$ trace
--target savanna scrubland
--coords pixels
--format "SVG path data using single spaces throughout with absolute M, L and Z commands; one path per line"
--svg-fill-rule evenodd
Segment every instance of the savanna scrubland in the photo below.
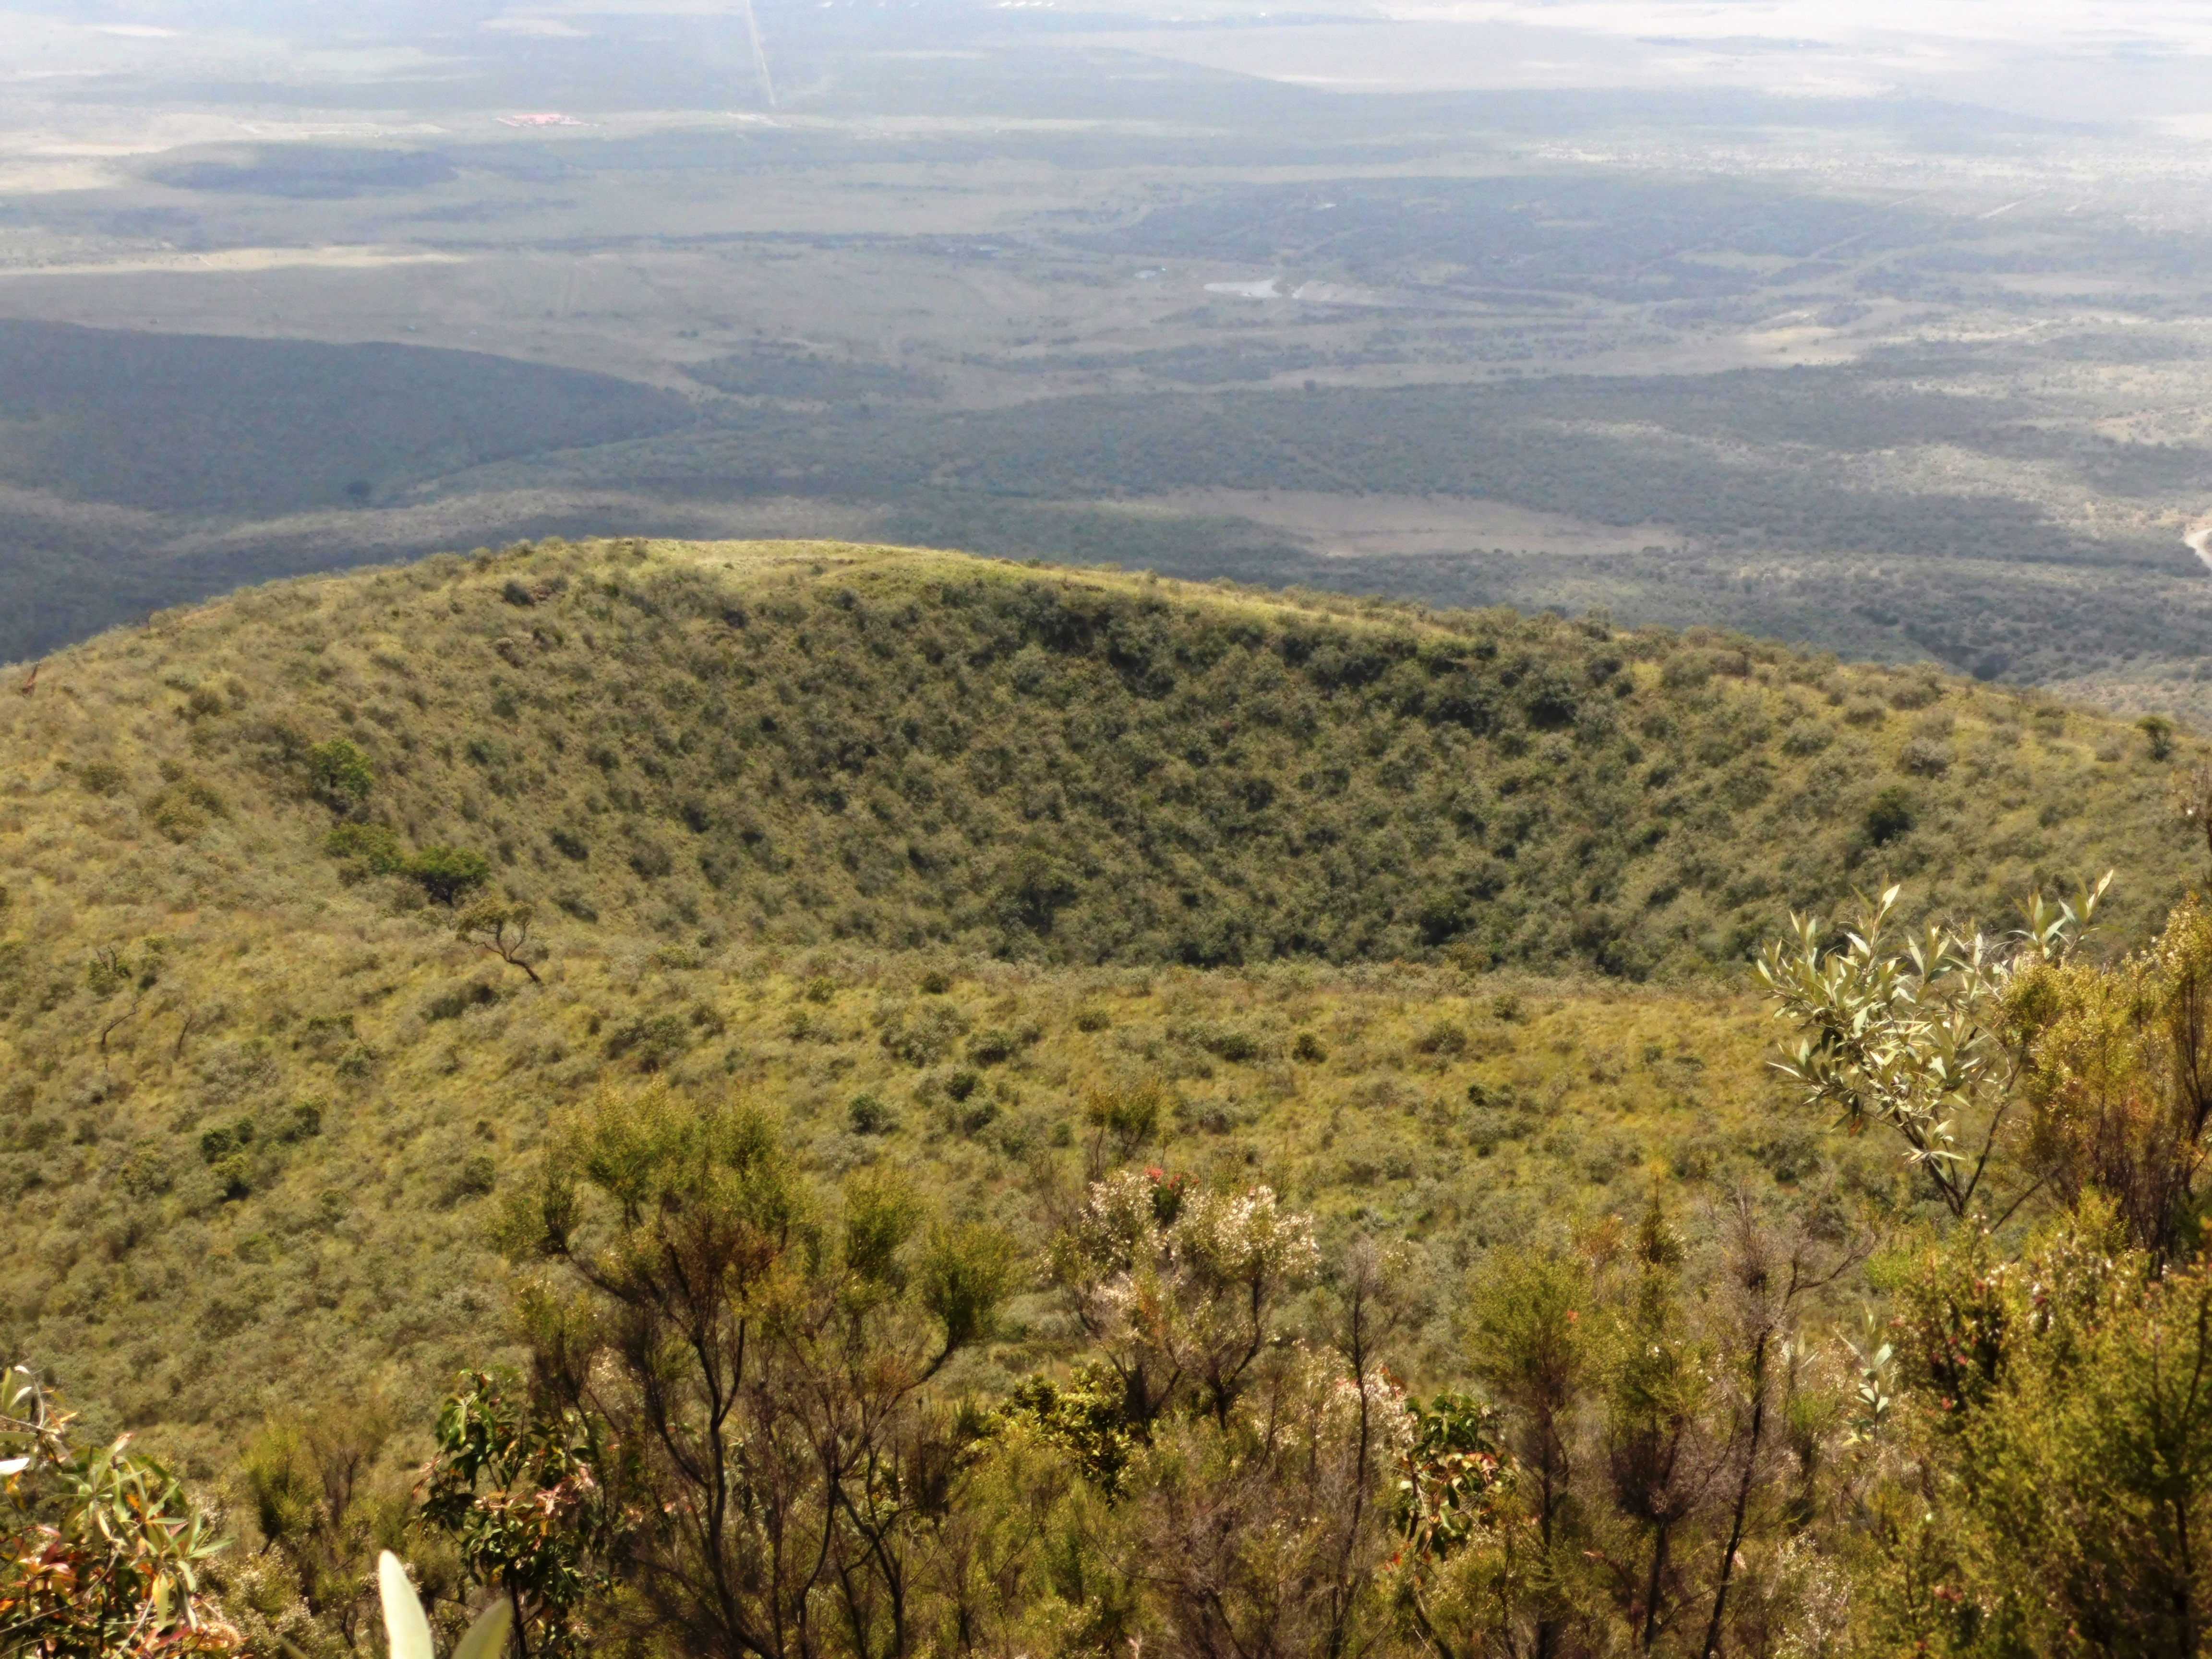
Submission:
M 374 1551 L 405 1555 L 442 1630 L 501 1593 L 544 1650 L 791 1653 L 2173 1652 L 2198 1640 L 2207 1299 L 2198 1252 L 2209 933 L 2187 884 L 2205 849 L 2201 746 L 2188 732 L 1917 669 L 1861 668 L 1726 633 L 1365 602 L 866 546 L 625 542 L 539 544 L 248 591 L 68 651 L 0 708 L 0 1041 L 9 1152 L 0 1346 L 35 1368 L 9 1387 L 20 1516 L 64 1528 L 7 1570 L 3 1613 L 55 1651 L 373 1648 Z M 1893 883 L 1895 906 L 1850 942 L 1790 916 L 1843 917 Z M 125 1429 L 181 1479 L 84 1453 Z M 145 1520 L 199 1505 L 230 1551 Z M 129 1526 L 84 1521 L 138 1479 Z

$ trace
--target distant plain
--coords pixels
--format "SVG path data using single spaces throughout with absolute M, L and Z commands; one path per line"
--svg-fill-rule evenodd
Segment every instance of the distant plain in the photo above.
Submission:
M 2136 47 L 2084 45 L 2039 12 L 2002 49 L 1964 38 L 1972 6 L 1929 10 L 1934 49 L 1902 52 L 1902 17 L 1867 12 L 1833 39 L 1784 51 L 1598 6 L 1276 20 L 1230 8 L 1172 27 L 1141 10 L 763 6 L 773 104 L 736 11 L 613 6 L 387 8 L 341 23 L 295 6 L 150 7 L 124 25 L 49 8 L 9 12 L 0 194 L 0 656 L 20 659 L 182 599 L 286 573 L 551 533 L 861 536 L 1209 575 L 1738 627 L 1838 651 L 2043 684 L 2120 708 L 2212 717 L 2212 580 L 2183 539 L 2211 508 L 2212 154 L 2194 134 L 2200 42 L 2185 15 L 2141 8 Z M 2031 113 L 1997 84 L 2067 87 Z

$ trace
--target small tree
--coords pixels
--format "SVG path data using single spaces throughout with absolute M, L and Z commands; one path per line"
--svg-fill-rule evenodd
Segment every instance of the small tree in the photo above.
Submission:
M 1934 924 L 1894 947 L 1891 928 L 1901 888 L 1889 888 L 1834 940 L 1820 918 L 1791 915 L 1790 938 L 1763 947 L 1754 965 L 1783 1018 L 1804 1033 L 1774 1068 L 1799 1085 L 1804 1103 L 1838 1110 L 1853 1133 L 1872 1122 L 1889 1127 L 1905 1144 L 1907 1161 L 1923 1172 L 1952 1215 L 1962 1218 L 1977 1202 L 2016 1103 L 2015 1086 L 2026 1059 L 2018 1024 L 2007 1011 L 2007 998 L 2028 969 L 2063 963 L 2112 882 L 2109 873 L 2071 905 L 2032 895 L 2025 928 L 1998 938 Z
M 1586 1229 L 1574 1254 L 1516 1249 L 1495 1253 L 1480 1273 L 1465 1320 L 1469 1367 L 1488 1401 L 1440 1401 L 1419 1416 L 1421 1436 L 1401 1492 L 1407 1549 L 1398 1574 L 1404 1620 L 1436 1659 L 1473 1654 L 1770 1654 L 1807 1608 L 1806 1577 L 1790 1551 L 1817 1545 L 1842 1493 L 1832 1454 L 1847 1427 L 1840 1366 L 1822 1366 L 1801 1324 L 1808 1301 L 1863 1260 L 1863 1250 L 1817 1239 L 1802 1226 L 1768 1226 L 1741 1194 L 1697 1249 L 1678 1236 L 1656 1200 L 1633 1231 L 1612 1219 Z
M 919 1564 L 957 1469 L 958 1425 L 933 1403 L 932 1382 L 957 1352 L 988 1337 L 1018 1271 L 1012 1239 L 981 1224 L 927 1226 L 921 1204 L 894 1179 L 856 1179 L 824 1214 L 785 1158 L 767 1119 L 754 1112 L 697 1105 L 657 1088 L 631 1097 L 608 1095 L 563 1127 L 535 1185 L 512 1199 L 501 1232 L 508 1252 L 550 1270 L 526 1290 L 520 1309 L 546 1397 L 622 1451 L 605 1468 L 609 1501 L 638 1520 L 616 1549 L 616 1567 L 663 1639 L 689 1653 L 775 1655 L 842 1651 L 894 1659 L 927 1644 Z
M 2206 842 L 2208 854 L 2212 854 L 2212 763 L 2201 763 L 2185 772 L 2177 771 L 2171 783 L 2170 796 L 2175 813 Z
M 1268 1352 L 1223 1419 L 1208 1412 L 1177 1413 L 1157 1425 L 1124 1524 L 1121 1569 L 1145 1589 L 1168 1653 L 1200 1659 L 1334 1659 L 1369 1650 L 1387 1631 L 1387 1605 L 1371 1590 L 1392 1542 L 1387 1514 L 1377 1502 L 1381 1474 L 1408 1437 L 1402 1395 L 1376 1367 L 1353 1373 L 1347 1352 L 1325 1355 L 1299 1341 Z
M 372 792 L 375 773 L 366 755 L 349 739 L 339 738 L 307 749 L 306 761 L 311 786 L 318 799 L 341 814 L 357 809 Z
M 2111 880 L 2109 876 L 2071 905 L 2033 899 L 2026 927 L 2000 939 L 1932 927 L 1898 953 L 1884 949 L 1883 924 L 1897 895 L 1893 888 L 1838 950 L 1825 949 L 1819 923 L 1793 917 L 1795 940 L 1762 951 L 1758 968 L 1781 1007 L 1806 1033 L 1777 1067 L 1802 1085 L 1806 1101 L 1838 1107 L 1854 1128 L 1870 1121 L 1892 1127 L 1955 1218 L 1978 1214 L 1988 1177 L 2008 1190 L 1997 1223 L 2039 1191 L 2069 1208 L 2100 1193 L 2115 1205 L 2131 1243 L 2159 1260 L 2178 1259 L 2198 1248 L 2212 1124 L 2212 912 L 2193 896 L 2175 908 L 2154 945 L 2110 965 L 2084 961 L 2072 947 Z
M 1577 1523 L 1574 1433 L 1577 1414 L 1596 1368 L 1593 1326 L 1583 1322 L 1593 1301 L 1587 1267 L 1582 1261 L 1527 1250 L 1499 1251 L 1488 1264 L 1467 1316 L 1470 1369 L 1503 1412 L 1516 1475 L 1510 1512 L 1477 1551 L 1459 1563 L 1458 1577 L 1480 1582 L 1480 1625 L 1526 1637 L 1529 1651 L 1555 1655 L 1575 1617 L 1578 1592 L 1589 1571 Z
M 407 855 L 397 832 L 386 825 L 356 822 L 336 824 L 324 839 L 324 850 L 329 856 L 342 860 L 341 880 L 357 881 L 371 875 L 380 876 L 401 873 L 406 869 Z
M 337 1631 L 349 1650 L 356 1648 L 367 1615 L 376 1549 L 398 1540 L 408 1517 L 404 1494 L 380 1489 L 373 1480 L 374 1464 L 394 1428 L 388 1407 L 374 1401 L 326 1401 L 313 1413 L 280 1418 L 267 1423 L 247 1451 L 239 1474 L 241 1494 L 252 1509 L 264 1541 L 290 1568 L 301 1600 L 309 1613 Z
M 500 958 L 504 963 L 521 969 L 533 983 L 542 983 L 529 958 L 533 952 L 532 933 L 535 908 L 526 902 L 507 902 L 486 897 L 472 903 L 456 918 L 456 935 L 465 942 L 473 944 Z
M 165 937 L 155 936 L 143 940 L 135 961 L 125 947 L 104 946 L 96 951 L 86 967 L 86 986 L 94 996 L 105 1001 L 125 988 L 132 991 L 131 1000 L 118 1011 L 103 1011 L 98 1047 L 105 1068 L 111 1039 L 118 1030 L 136 1017 L 149 994 L 161 981 L 169 942 Z
M 1715 1343 L 1708 1333 L 1692 1328 L 1680 1282 L 1686 1251 L 1655 1193 L 1636 1234 L 1627 1266 L 1629 1280 L 1608 1322 L 1610 1340 L 1602 1373 L 1604 1466 L 1613 1501 L 1628 1537 L 1603 1553 L 1613 1598 L 1640 1648 L 1647 1650 L 1674 1621 L 1689 1598 L 1681 1544 L 1717 1486 L 1725 1436 L 1714 1431 L 1713 1396 L 1720 1382 Z
M 1034 1378 L 1013 1408 L 1110 1503 L 1103 1518 L 1068 1511 L 1064 1530 L 1041 1547 L 1057 1593 L 1081 1583 L 1079 1620 L 1092 1633 L 1077 1651 L 1138 1650 L 1156 1632 L 1163 1651 L 1198 1659 L 1323 1659 L 1364 1651 L 1387 1633 L 1389 1606 L 1375 1591 L 1393 1531 L 1379 1487 L 1409 1433 L 1402 1392 L 1383 1370 L 1381 1351 L 1401 1305 L 1382 1255 L 1363 1241 L 1346 1251 L 1320 1297 L 1297 1294 L 1322 1273 L 1310 1217 L 1281 1211 L 1269 1188 L 1209 1194 L 1155 1170 L 1101 1181 L 1054 1251 L 1056 1276 L 1103 1357 L 1060 1387 Z M 1137 1595 L 1133 1605 L 1057 1565 L 1094 1551 Z
M 1149 1078 L 1132 1086 L 1093 1086 L 1084 1092 L 1080 1114 L 1091 1132 L 1085 1164 L 1090 1178 L 1095 1181 L 1133 1155 L 1158 1135 L 1167 1099 L 1166 1091 L 1157 1079 Z
M 2099 1193 L 2116 1206 L 2131 1243 L 2165 1261 L 2201 1248 L 2208 1127 L 2212 1127 L 2212 911 L 2193 895 L 2172 911 L 2152 946 L 2110 966 L 2057 960 L 2038 963 L 2015 979 L 2007 1006 L 2022 1055 L 2017 1091 L 2028 1109 L 2022 1156 L 2056 1199 L 2070 1208 Z
M 443 845 L 432 845 L 421 848 L 405 862 L 405 873 L 419 884 L 431 898 L 451 908 L 489 880 L 492 871 L 489 860 L 479 853 Z
M 1894 1328 L 1905 1382 L 1893 1428 L 1918 1474 L 1876 1494 L 1863 1534 L 1872 1547 L 1853 1606 L 1853 1624 L 1868 1652 L 2027 1656 L 2200 1654 L 2212 1629 L 2212 1568 L 2203 1547 L 2212 1523 L 2212 1280 L 2204 1262 L 2171 1267 L 2129 1246 L 2126 1229 L 2110 1205 L 2094 1198 L 2047 1228 L 2017 1261 L 2001 1260 L 1987 1234 L 1960 1229 L 1905 1263 Z
M 573 1659 L 588 1650 L 588 1632 L 579 1619 L 586 1598 L 607 1588 L 605 1561 L 612 1538 L 611 1518 L 596 1470 L 601 1457 L 591 1424 L 574 1410 L 549 1411 L 534 1408 L 516 1380 L 479 1372 L 465 1377 L 463 1389 L 447 1401 L 437 1421 L 435 1453 L 423 1473 L 423 1516 L 455 1536 L 470 1578 L 500 1591 L 514 1606 L 514 1644 L 522 1659 Z

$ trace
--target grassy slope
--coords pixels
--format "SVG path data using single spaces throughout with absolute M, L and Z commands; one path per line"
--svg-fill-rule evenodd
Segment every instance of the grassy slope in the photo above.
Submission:
M 1496 1238 L 1635 1202 L 1647 1181 L 1843 1183 L 1893 1204 L 1903 1189 L 1876 1148 L 1835 1149 L 1770 1109 L 1757 1007 L 1698 965 L 1768 924 L 1781 900 L 1821 896 L 1886 865 L 1945 902 L 1985 903 L 2031 872 L 2122 864 L 2131 876 L 2120 933 L 2150 913 L 2185 855 L 2140 735 L 2117 722 L 1963 684 L 1925 687 L 1719 640 L 1688 642 L 1498 616 L 1439 617 L 843 546 L 621 546 L 540 550 L 258 590 L 70 652 L 0 710 L 1 1348 L 52 1363 L 88 1404 L 201 1454 L 268 1406 L 380 1376 L 408 1397 L 495 1344 L 499 1295 L 478 1226 L 484 1196 L 563 1103 L 655 1068 L 681 1088 L 759 1091 L 827 1174 L 889 1156 L 945 1197 L 1031 1230 L 1084 1155 L 1072 1102 L 1093 1082 L 1164 1084 L 1174 1163 L 1263 1175 L 1327 1213 L 1426 1238 L 1443 1272 Z M 292 750 L 343 731 L 374 752 L 382 776 L 369 806 L 410 840 L 479 846 L 514 893 L 547 900 L 542 987 L 466 946 L 398 879 L 343 880 Z M 1864 807 L 1914 741 L 1948 751 L 1945 774 L 1904 777 L 1917 828 L 1870 848 Z M 1251 958 L 1298 939 L 1336 956 L 1204 969 L 1176 961 L 1229 939 Z M 103 948 L 140 965 L 160 938 L 157 982 L 98 992 L 86 969 Z M 1674 981 L 1636 987 L 1574 966 L 1609 949 Z M 1440 684 L 1488 708 L 1480 728 L 1437 713 Z M 1043 1323 L 996 1361 L 1016 1370 L 1053 1336 Z M 860 1096 L 879 1102 L 889 1133 L 853 1133 Z M 1425 909 L 1439 890 L 1462 896 L 1439 940 Z

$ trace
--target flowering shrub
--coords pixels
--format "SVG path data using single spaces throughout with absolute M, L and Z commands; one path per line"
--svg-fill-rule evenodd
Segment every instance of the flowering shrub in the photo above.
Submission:
M 470 1577 L 507 1595 L 522 1617 L 529 1650 L 544 1659 L 581 1654 L 587 1634 L 575 1613 L 586 1596 L 608 1583 L 603 1564 L 613 1531 L 594 1466 L 599 1451 L 589 1425 L 574 1413 L 534 1412 L 511 1382 L 475 1372 L 464 1391 L 448 1399 L 439 1416 L 436 1453 L 423 1472 L 424 1518 L 456 1535 Z
M 1117 1173 L 1091 1185 L 1086 1204 L 1055 1245 L 1052 1265 L 1082 1324 L 1124 1388 L 1126 1413 L 1136 1425 L 1150 1424 L 1179 1399 L 1194 1396 L 1218 1419 L 1226 1419 L 1257 1358 L 1284 1339 L 1278 1328 L 1289 1297 L 1315 1277 L 1321 1258 L 1310 1218 L 1281 1210 L 1273 1189 L 1261 1184 L 1239 1193 L 1211 1193 L 1157 1168 Z
M 185 1498 L 178 1480 L 161 1465 L 128 1452 L 128 1435 L 98 1450 L 75 1449 L 68 1437 L 72 1415 L 60 1409 L 27 1367 L 10 1368 L 0 1385 L 0 1475 L 7 1510 L 0 1521 L 0 1652 L 51 1659 L 155 1659 L 239 1651 L 239 1635 L 204 1598 L 198 1576 L 201 1565 L 226 1547 Z
M 1432 1562 L 1444 1559 L 1497 1523 L 1501 1498 L 1513 1479 L 1513 1462 L 1498 1444 L 1501 1415 L 1498 1408 L 1464 1394 L 1445 1390 L 1425 1403 L 1409 1396 L 1404 1402 L 1409 1437 L 1400 1455 L 1395 1495 L 1398 1525 L 1404 1541 L 1401 1564 Z

